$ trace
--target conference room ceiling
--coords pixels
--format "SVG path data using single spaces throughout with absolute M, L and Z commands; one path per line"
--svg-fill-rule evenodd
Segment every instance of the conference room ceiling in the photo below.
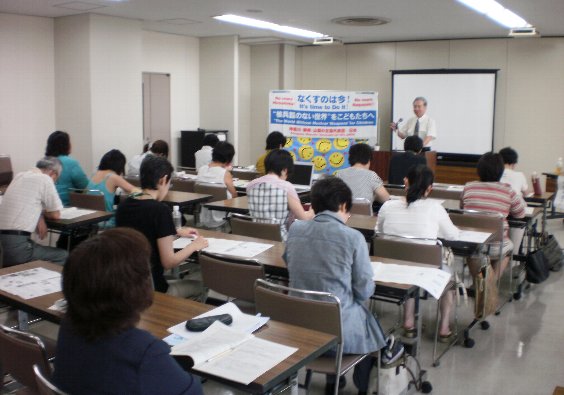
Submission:
M 224 14 L 235 14 L 319 32 L 338 39 L 345 43 L 417 40 L 507 37 L 509 30 L 476 13 L 454 0 L 210 0 L 85 0 L 78 1 L 66 0 L 0 0 L 0 13 L 6 13 L 50 17 L 59 17 L 85 13 L 92 13 L 141 20 L 146 30 L 198 37 L 229 35 L 239 35 L 242 42 L 253 44 L 284 42 L 301 45 L 308 44 L 312 41 L 270 31 L 249 28 L 214 20 L 212 16 Z M 564 0 L 497 0 L 504 6 L 522 17 L 538 29 L 542 36 L 564 36 Z M 343 26 L 330 22 L 336 17 L 379 17 L 389 19 L 389 24 L 366 27 Z

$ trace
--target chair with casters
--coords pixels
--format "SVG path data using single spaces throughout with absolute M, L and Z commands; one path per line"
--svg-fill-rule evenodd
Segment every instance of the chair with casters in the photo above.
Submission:
M 441 268 L 443 261 L 443 246 L 440 240 L 391 235 L 385 234 L 377 234 L 373 241 L 374 253 L 376 256 L 431 265 L 437 268 Z M 437 350 L 439 335 L 440 323 L 440 299 L 437 300 L 433 352 L 433 366 L 438 366 L 440 358 L 454 345 L 457 343 L 458 333 L 458 316 L 456 302 L 454 306 L 454 323 L 453 340 L 449 342 L 448 346 L 441 354 L 437 356 Z M 457 281 L 450 281 L 445 288 L 441 297 L 445 296 L 449 291 L 456 290 L 457 286 Z M 375 299 L 380 300 L 388 301 L 388 299 L 378 298 L 378 287 L 375 294 Z M 419 347 L 420 338 L 417 341 L 417 347 Z M 395 326 L 399 326 L 398 322 Z
M 259 278 L 255 284 L 255 300 L 257 312 L 270 317 L 274 320 L 337 336 L 337 348 L 334 356 L 321 356 L 306 366 L 307 371 L 304 385 L 307 390 L 311 381 L 312 372 L 327 374 L 336 376 L 336 381 L 334 385 L 335 390 L 334 395 L 338 394 L 340 377 L 344 375 L 365 358 L 369 354 L 349 355 L 343 355 L 343 342 L 341 316 L 341 306 L 339 298 L 331 293 L 296 289 L 272 283 Z
M 255 300 L 254 285 L 256 280 L 265 277 L 264 267 L 255 261 L 238 259 L 226 256 L 201 252 L 199 255 L 199 261 L 203 284 L 207 290 L 212 290 L 226 296 L 235 303 L 243 310 L 254 313 L 255 307 Z
M 45 372 L 50 375 L 52 371 L 49 361 L 45 342 L 37 336 L 30 333 L 9 328 L 0 324 L 0 377 L 4 378 L 5 374 L 10 374 L 17 382 L 25 386 L 30 390 L 36 392 L 38 390 L 33 369 L 33 365 L 38 365 Z M 0 384 L 0 389 L 4 384 L 4 379 Z
M 38 392 L 41 395 L 66 395 L 68 394 L 58 388 L 48 379 L 39 366 L 36 364 L 32 366 L 35 376 Z
M 275 219 L 261 218 L 238 214 L 232 214 L 230 220 L 231 230 L 233 234 L 281 242 L 282 241 L 280 220 Z
M 352 214 L 357 214 L 373 216 L 372 204 L 368 199 L 364 198 L 355 198 L 354 200 L 353 198 L 352 206 L 350 212 Z

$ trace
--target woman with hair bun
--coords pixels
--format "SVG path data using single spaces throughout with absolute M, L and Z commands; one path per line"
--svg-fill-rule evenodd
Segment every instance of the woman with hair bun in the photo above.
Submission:
M 404 182 L 407 189 L 405 200 L 392 200 L 385 202 L 379 211 L 376 232 L 392 235 L 432 239 L 441 238 L 452 240 L 459 239 L 459 230 L 452 222 L 445 209 L 438 201 L 427 198 L 431 191 L 434 179 L 433 171 L 425 165 L 419 165 L 410 168 Z M 444 295 L 441 299 L 441 321 L 439 333 L 440 341 L 448 342 L 451 335 L 449 324 L 449 317 L 453 302 L 453 291 Z M 410 299 L 405 303 L 404 316 L 404 328 L 406 337 L 415 337 L 414 304 L 414 299 Z

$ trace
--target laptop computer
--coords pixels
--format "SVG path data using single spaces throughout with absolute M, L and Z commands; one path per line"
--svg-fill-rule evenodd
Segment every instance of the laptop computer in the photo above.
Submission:
M 310 190 L 313 178 L 313 163 L 309 162 L 294 162 L 294 169 L 293 173 L 289 176 L 288 181 L 293 184 L 297 191 Z

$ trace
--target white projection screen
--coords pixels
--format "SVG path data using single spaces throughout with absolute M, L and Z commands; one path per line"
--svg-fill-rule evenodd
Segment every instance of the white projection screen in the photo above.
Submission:
M 427 114 L 437 122 L 437 139 L 432 142 L 432 150 L 442 154 L 465 154 L 480 155 L 493 149 L 493 133 L 495 102 L 496 70 L 402 70 L 392 72 L 392 118 L 395 123 L 402 117 L 405 123 L 410 117 L 414 116 L 412 106 L 413 99 L 419 96 L 427 98 Z M 392 139 L 392 150 L 403 150 L 403 141 L 393 132 Z

